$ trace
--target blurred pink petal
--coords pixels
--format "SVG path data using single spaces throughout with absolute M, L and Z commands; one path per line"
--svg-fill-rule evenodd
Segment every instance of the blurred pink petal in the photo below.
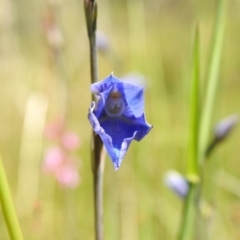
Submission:
M 46 137 L 51 140 L 59 140 L 61 137 L 63 133 L 65 125 L 64 120 L 62 117 L 60 117 L 58 118 L 52 122 L 50 123 L 45 127 L 45 131 L 44 132 Z
M 79 176 L 76 164 L 80 161 L 75 157 L 70 155 L 70 151 L 78 148 L 80 144 L 80 140 L 77 134 L 67 131 L 66 132 L 64 118 L 59 118 L 46 126 L 45 130 L 45 134 L 48 139 L 57 141 L 57 146 L 50 148 L 47 152 L 44 161 L 43 165 L 43 169 L 45 172 L 53 174 L 53 175 L 59 183 L 67 187 L 73 188 L 79 185 Z
M 60 184 L 61 184 L 67 187 L 73 188 L 78 186 L 79 182 L 79 177 L 78 172 L 74 166 L 65 164 L 67 165 L 65 165 L 61 166 L 61 167 L 57 173 L 56 177 Z
M 52 173 L 56 171 L 63 162 L 64 160 L 64 154 L 62 150 L 58 147 L 52 147 L 47 151 L 43 164 L 43 169 L 45 172 Z
M 65 132 L 62 137 L 62 143 L 64 147 L 68 150 L 74 150 L 78 148 L 80 144 L 80 140 L 77 134 L 69 132 Z

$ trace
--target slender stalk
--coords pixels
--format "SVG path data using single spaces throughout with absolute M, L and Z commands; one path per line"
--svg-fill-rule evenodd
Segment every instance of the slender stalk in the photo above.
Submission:
M 23 240 L 23 236 L 20 227 L 16 214 L 12 200 L 7 180 L 2 162 L 1 156 L 0 158 L 0 199 L 2 207 L 3 213 L 7 226 L 9 234 L 12 240 Z
M 197 194 L 199 183 L 199 166 L 198 161 L 199 151 L 198 147 L 199 131 L 199 117 L 200 113 L 199 98 L 199 31 L 197 26 L 196 30 L 193 51 L 192 77 L 191 82 L 191 94 L 190 101 L 191 105 L 190 108 L 190 131 L 188 151 L 188 157 L 186 167 L 186 174 L 189 181 L 190 182 L 188 194 L 184 202 L 182 219 L 180 227 L 178 239 L 181 240 L 191 240 L 193 237 L 194 228 L 196 213 L 196 204 Z
M 104 166 L 105 152 L 103 148 L 103 144 L 99 136 L 93 132 L 92 158 L 93 181 L 94 187 L 94 203 L 95 225 L 95 240 L 104 240 L 103 217 L 103 180 Z M 97 4 L 95 0 L 84 0 L 84 5 L 86 21 L 89 40 L 90 50 L 90 63 L 91 79 L 91 83 L 97 82 L 98 78 L 97 57 L 96 34 L 97 12 Z M 94 98 L 92 95 L 92 101 Z
M 227 0 L 218 0 L 218 7 L 216 21 L 213 34 L 212 48 L 211 48 L 209 68 L 207 78 L 207 88 L 205 105 L 204 106 L 201 124 L 200 141 L 200 156 L 199 160 L 201 165 L 203 164 L 207 145 L 210 128 L 211 119 L 216 92 L 218 80 L 220 66 L 222 49 L 224 37 L 226 10 Z
M 194 176 L 195 173 L 198 173 L 198 177 L 202 180 L 203 176 L 199 176 L 199 172 L 202 172 L 202 168 L 204 161 L 204 155 L 207 144 L 211 118 L 213 109 L 217 86 L 218 78 L 224 34 L 226 4 L 227 0 L 218 0 L 218 9 L 215 27 L 214 26 L 213 40 L 210 58 L 210 65 L 207 80 L 207 89 L 205 106 L 201 123 L 201 131 L 197 135 L 197 126 L 199 125 L 197 120 L 199 117 L 197 106 L 198 87 L 197 72 L 198 74 L 198 47 L 194 49 L 194 61 L 193 70 L 197 75 L 193 75 L 193 81 L 195 78 L 195 88 L 193 84 L 192 93 L 191 130 L 191 137 L 192 143 L 190 143 L 189 156 L 192 157 L 188 159 L 187 168 L 187 175 Z M 193 239 L 193 231 L 196 218 L 196 206 L 199 196 L 196 195 L 201 193 L 201 186 L 199 183 L 192 181 L 194 179 L 190 178 L 190 187 L 188 195 L 185 202 L 184 201 L 183 218 L 181 224 L 179 235 L 179 240 L 189 240 Z M 198 46 L 197 40 L 197 36 L 195 39 L 195 46 Z M 201 222 L 201 215 L 199 219 Z M 199 138 L 199 144 L 197 143 Z
M 183 210 L 183 216 L 184 216 L 182 220 L 180 230 L 178 239 L 181 240 L 189 240 L 193 239 L 193 235 L 195 222 L 196 208 L 196 196 L 197 186 L 195 183 L 191 183 L 189 188 L 189 192 L 186 199 L 185 198 L 185 202 Z
M 89 37 L 90 51 L 90 63 L 91 79 L 91 83 L 97 82 L 98 78 L 98 73 L 97 56 L 97 51 L 96 40 L 96 36 L 95 32 Z M 94 98 L 92 95 L 92 100 L 94 100 Z
M 94 203 L 95 223 L 95 232 L 96 236 L 95 239 L 98 240 L 102 240 L 104 239 L 103 218 L 103 193 L 102 195 L 103 189 L 103 177 L 104 169 L 105 155 L 105 151 L 103 151 L 102 144 L 101 140 L 98 135 L 94 136 L 95 147 L 92 152 L 93 152 L 94 156 L 92 157 L 93 161 L 93 165 L 92 163 L 93 169 L 94 189 Z M 98 154 L 101 153 L 100 155 Z
M 200 89 L 199 82 L 199 29 L 197 25 L 196 29 L 193 49 L 193 53 L 192 76 L 191 85 L 190 108 L 190 130 L 189 141 L 188 152 L 187 167 L 186 165 L 187 171 L 187 176 L 190 181 L 194 182 L 198 182 L 199 178 L 198 150 L 199 134 L 199 124 L 200 110 L 199 91 Z

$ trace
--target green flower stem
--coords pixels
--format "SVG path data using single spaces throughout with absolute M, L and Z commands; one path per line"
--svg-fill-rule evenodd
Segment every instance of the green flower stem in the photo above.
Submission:
M 191 125 L 191 129 L 188 159 L 187 164 L 187 176 L 190 182 L 190 188 L 186 199 L 184 203 L 183 216 L 180 228 L 179 236 L 179 240 L 192 240 L 195 226 L 197 206 L 196 205 L 199 198 L 197 195 L 201 190 L 201 186 L 198 182 L 200 179 L 199 172 L 201 172 L 204 161 L 205 151 L 207 144 L 213 107 L 215 98 L 219 72 L 225 25 L 225 18 L 226 4 L 227 0 L 218 0 L 218 9 L 215 27 L 214 26 L 213 41 L 210 57 L 210 65 L 207 80 L 207 89 L 205 106 L 201 123 L 201 130 L 198 135 L 199 124 L 198 120 L 200 116 L 200 112 L 198 104 L 199 88 L 199 55 L 198 30 L 197 30 L 195 39 L 194 50 L 193 75 L 192 87 L 191 94 L 192 92 L 191 103 L 191 117 L 190 121 Z
M 192 183 L 190 183 L 189 190 L 189 192 L 186 199 L 185 198 L 185 202 L 182 215 L 183 217 L 181 223 L 180 230 L 178 238 L 178 240 L 190 240 L 194 239 L 193 237 L 195 221 L 196 211 L 197 211 L 196 204 L 197 204 L 196 199 L 196 195 L 198 188 L 198 184 Z
M 213 34 L 213 38 L 210 56 L 210 60 L 208 73 L 207 78 L 207 84 L 206 101 L 204 106 L 201 124 L 200 141 L 200 154 L 199 161 L 201 165 L 204 163 L 205 155 L 209 134 L 212 114 L 218 81 L 219 76 L 219 72 L 221 60 L 221 56 L 224 37 L 225 27 L 226 10 L 227 0 L 218 0 L 218 8 L 216 21 Z
M 194 225 L 196 213 L 196 193 L 198 189 L 199 177 L 198 150 L 199 128 L 199 117 L 200 113 L 199 98 L 199 88 L 200 90 L 199 83 L 199 31 L 197 26 L 196 30 L 193 49 L 193 57 L 192 72 L 191 89 L 190 104 L 191 102 L 190 111 L 190 131 L 188 151 L 187 166 L 187 171 L 186 175 L 190 184 L 188 194 L 184 202 L 182 219 L 178 239 L 181 240 L 189 240 L 193 239 L 193 235 Z
M 199 130 L 200 107 L 199 94 L 200 89 L 199 80 L 199 30 L 197 25 L 196 29 L 193 49 L 193 53 L 192 76 L 191 82 L 190 109 L 190 131 L 188 148 L 187 169 L 187 174 L 186 172 L 187 177 L 190 182 L 198 182 L 199 180 L 199 171 L 198 156 L 199 152 L 198 148 Z
M 16 214 L 11 196 L 10 191 L 5 173 L 1 157 L 0 158 L 0 199 L 2 207 L 3 213 L 7 226 L 9 234 L 10 235 L 12 240 L 23 240 L 23 236 L 20 227 Z
M 93 132 L 92 158 L 93 181 L 94 189 L 94 203 L 95 225 L 95 240 L 104 240 L 103 215 L 103 182 L 105 153 L 102 142 L 99 136 Z M 97 82 L 98 80 L 97 54 L 96 37 L 97 10 L 97 4 L 95 0 L 84 0 L 84 5 L 87 29 L 89 39 L 90 51 L 90 63 L 91 79 L 91 83 Z M 94 100 L 93 94 L 91 99 Z

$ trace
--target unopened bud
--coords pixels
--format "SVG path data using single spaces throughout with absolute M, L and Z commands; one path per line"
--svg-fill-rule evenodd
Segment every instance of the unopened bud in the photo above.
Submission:
M 172 170 L 172 171 L 167 172 L 167 173 L 164 180 L 167 187 L 169 188 L 181 198 L 185 198 L 188 193 L 189 189 L 189 184 L 187 180 L 182 175 L 177 172 Z
M 239 116 L 235 114 L 236 115 L 232 115 L 226 118 L 225 118 L 218 123 L 214 129 L 214 134 L 213 139 L 209 145 L 206 152 L 206 156 L 209 156 L 211 152 L 212 152 L 216 145 L 227 137 L 234 127 L 239 120 Z
M 220 140 L 224 139 L 230 132 L 239 120 L 239 116 L 237 115 L 233 115 L 226 118 L 225 118 L 217 124 L 214 130 L 215 138 L 219 139 Z
M 88 34 L 89 38 L 94 32 L 95 34 L 96 29 L 97 11 L 97 4 L 95 0 L 84 0 L 84 7 L 86 20 L 87 26 Z

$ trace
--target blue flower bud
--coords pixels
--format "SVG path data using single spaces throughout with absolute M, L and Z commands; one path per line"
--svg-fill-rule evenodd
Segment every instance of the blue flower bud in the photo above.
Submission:
M 237 115 L 233 115 L 226 118 L 225 118 L 218 123 L 215 128 L 214 131 L 215 138 L 220 139 L 218 140 L 222 139 L 221 140 L 227 136 L 239 120 L 239 116 Z
M 189 190 L 189 184 L 187 180 L 180 174 L 177 172 L 172 170 L 172 171 L 167 172 L 167 173 L 164 180 L 165 180 L 165 182 L 166 186 L 179 196 L 181 198 L 185 198 Z

